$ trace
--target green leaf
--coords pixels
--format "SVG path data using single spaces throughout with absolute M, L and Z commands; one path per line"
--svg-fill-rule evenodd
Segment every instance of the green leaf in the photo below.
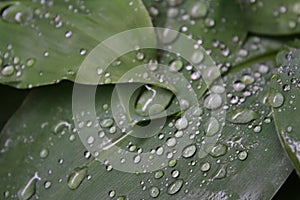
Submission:
M 300 106 L 299 97 L 300 99 L 300 85 L 299 78 L 300 80 L 299 66 L 300 60 L 299 56 L 300 50 L 293 48 L 286 48 L 286 50 L 281 51 L 278 55 L 277 60 L 280 67 L 277 74 L 273 77 L 272 81 L 272 85 L 270 98 L 270 102 L 273 106 L 273 114 L 275 119 L 275 123 L 277 128 L 277 132 L 282 144 L 294 166 L 299 176 L 300 174 L 300 152 L 299 148 L 300 140 L 300 133 L 299 128 L 297 125 L 300 121 L 300 115 L 298 109 Z
M 37 86 L 56 83 L 61 80 L 66 79 L 74 81 L 78 69 L 85 58 L 97 45 L 106 39 L 118 33 L 132 29 L 152 26 L 150 19 L 143 5 L 139 0 L 95 1 L 60 1 L 55 1 L 55 3 L 44 3 L 28 1 L 8 1 L 0 2 L 1 17 L 0 24 L 1 33 L 0 50 L 0 65 L 1 69 L 0 78 L 0 82 L 6 84 L 19 88 L 29 88 Z M 136 65 L 144 63 L 144 61 L 154 57 L 155 51 L 137 52 L 144 53 L 142 60 L 138 60 L 136 52 L 129 53 L 120 58 L 111 66 L 116 66 L 120 65 L 118 70 L 109 68 L 105 73 L 111 73 L 110 83 L 117 82 L 122 75 Z M 154 32 L 149 29 L 146 40 L 155 44 L 155 37 Z M 83 83 L 90 83 L 88 79 Z M 145 37 L 136 35 L 136 38 Z M 98 74 L 95 70 L 94 74 Z
M 248 30 L 254 33 L 272 35 L 288 35 L 292 34 L 299 33 L 300 31 L 299 21 L 297 20 L 300 13 L 300 4 L 298 0 L 291 0 L 287 1 L 283 0 L 275 0 L 271 1 L 267 0 L 259 0 L 255 1 L 249 0 L 241 0 L 240 2 L 247 25 Z
M 164 27 L 176 30 L 189 35 L 203 45 L 204 48 L 211 53 L 212 58 L 218 63 L 224 64 L 231 61 L 233 56 L 246 37 L 247 33 L 246 27 L 240 7 L 237 1 L 232 1 L 229 3 L 225 0 L 215 0 L 203 1 L 205 0 L 198 1 L 194 0 L 184 1 L 175 1 L 171 0 L 165 1 L 156 1 L 143 0 L 153 20 L 155 26 Z M 171 36 L 164 39 L 167 40 L 164 42 L 177 38 Z
M 274 64 L 270 62 L 265 64 L 270 70 L 262 70 L 262 64 L 258 64 L 234 74 L 228 74 L 224 79 L 228 84 L 227 91 L 228 97 L 226 105 L 229 113 L 239 109 L 247 108 L 258 114 L 257 118 L 248 123 L 242 124 L 234 121 L 226 123 L 224 128 L 216 128 L 224 119 L 212 120 L 213 114 L 210 109 L 203 107 L 201 111 L 193 113 L 197 117 L 189 124 L 184 125 L 184 116 L 188 119 L 193 115 L 185 115 L 168 118 L 163 129 L 156 134 L 147 138 L 137 137 L 138 135 L 123 133 L 117 125 L 112 112 L 111 98 L 113 91 L 113 86 L 109 85 L 98 88 L 95 98 L 95 108 L 98 116 L 97 120 L 76 121 L 81 117 L 76 115 L 72 118 L 72 84 L 68 83 L 36 89 L 29 95 L 23 105 L 7 124 L 1 135 L 1 142 L 2 146 L 0 172 L 2 179 L 0 190 L 9 197 L 25 197 L 29 196 L 52 199 L 95 199 L 122 198 L 135 199 L 157 197 L 163 199 L 211 199 L 270 199 L 285 180 L 292 169 L 275 134 L 275 128 L 271 114 L 270 107 L 264 103 L 265 93 L 269 86 L 268 81 Z M 152 152 L 153 159 L 163 159 L 163 161 L 155 164 L 164 165 L 162 169 L 151 172 L 151 168 L 145 173 L 129 173 L 117 169 L 137 170 L 148 158 L 143 155 L 148 152 Z M 101 138 L 107 138 L 115 144 L 97 156 L 97 151 L 90 151 L 99 159 L 108 158 L 107 162 L 102 163 L 93 159 L 83 144 L 97 147 Z M 86 130 L 98 129 L 97 121 L 103 129 L 96 138 L 81 134 Z M 144 131 L 138 132 L 139 136 L 154 133 L 148 128 L 139 127 Z M 233 83 L 245 80 L 246 87 L 242 90 Z M 141 161 L 137 158 L 123 160 L 130 152 L 136 156 L 141 155 Z M 92 87 L 82 85 L 82 97 L 86 98 L 86 92 Z M 89 111 L 84 111 L 81 116 L 90 119 Z M 169 149 L 178 150 L 172 154 L 167 153 Z M 238 104 L 233 101 L 235 96 L 240 100 Z M 250 82 L 246 76 L 254 77 Z M 263 76 L 257 76 L 258 70 Z M 77 125 L 72 124 L 74 118 Z M 222 88 L 214 89 L 220 92 Z

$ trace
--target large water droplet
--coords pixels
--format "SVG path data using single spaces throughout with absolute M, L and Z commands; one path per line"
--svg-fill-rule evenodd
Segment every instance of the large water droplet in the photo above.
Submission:
M 79 187 L 79 186 L 82 182 L 86 176 L 87 174 L 87 168 L 85 167 L 81 168 L 75 168 L 69 176 L 67 184 L 69 188 L 73 190 Z
M 185 158 L 189 158 L 193 156 L 196 152 L 197 149 L 195 145 L 191 144 L 193 145 L 189 145 L 184 148 L 182 152 L 182 156 Z
M 31 8 L 24 5 L 21 5 L 18 3 L 15 4 L 10 6 L 5 9 L 2 13 L 2 19 L 8 22 L 13 22 L 22 24 L 26 24 L 28 22 L 33 19 L 33 12 Z
M 246 108 L 241 108 L 236 110 L 235 110 L 227 114 L 227 120 L 233 123 L 248 123 L 252 121 L 258 117 L 259 116 L 258 113 L 257 113 L 250 109 Z
M 209 154 L 214 157 L 219 157 L 225 155 L 227 152 L 227 148 L 226 146 L 221 144 L 218 144 L 212 148 Z
M 205 98 L 204 102 L 204 106 L 209 109 L 213 109 L 211 110 L 219 108 L 222 104 L 222 97 L 218 94 L 211 94 Z
M 19 189 L 18 194 L 18 198 L 21 200 L 27 200 L 29 199 L 35 194 L 36 190 L 36 182 L 42 179 L 38 176 L 37 171 L 32 178 Z
M 187 128 L 188 124 L 188 120 L 184 117 L 183 117 L 181 118 L 180 118 L 176 121 L 175 126 L 178 130 L 182 130 L 186 128 Z
M 281 106 L 284 102 L 284 97 L 281 93 L 273 91 L 271 91 L 268 97 L 268 101 L 271 106 L 275 108 L 277 108 Z
M 204 58 L 204 53 L 200 50 L 196 50 L 193 54 L 191 58 L 191 60 L 193 64 L 198 64 L 202 62 Z
M 208 11 L 208 9 L 205 3 L 203 2 L 198 2 L 196 3 L 191 7 L 189 11 L 189 15 L 193 18 L 202 18 L 206 16 Z
M 14 74 L 15 71 L 14 66 L 10 65 L 7 65 L 3 67 L 1 71 L 2 75 L 6 76 L 10 76 Z
M 159 196 L 160 192 L 159 188 L 155 187 L 151 187 L 149 191 L 151 197 L 155 198 Z
M 184 182 L 182 181 L 184 180 L 179 179 L 170 184 L 167 190 L 167 193 L 171 195 L 175 194 L 180 191 L 180 190 L 182 187 Z
M 142 116 L 145 116 L 152 115 L 160 113 L 166 109 L 173 97 L 173 93 L 168 90 L 161 88 L 153 86 L 154 87 L 150 86 L 147 85 L 145 86 L 146 90 L 144 90 L 137 100 L 135 109 L 138 114 Z
M 206 136 L 212 136 L 218 132 L 220 128 L 220 125 L 217 119 L 213 117 L 212 117 L 206 125 Z

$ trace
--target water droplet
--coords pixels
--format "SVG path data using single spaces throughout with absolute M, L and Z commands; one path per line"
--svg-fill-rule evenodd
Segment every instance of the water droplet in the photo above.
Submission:
M 185 158 L 189 158 L 193 156 L 196 152 L 197 149 L 195 145 L 193 144 L 186 146 L 182 151 L 182 156 Z
M 211 156 L 215 157 L 219 157 L 225 155 L 227 152 L 227 148 L 226 146 L 221 144 L 217 144 L 217 145 L 213 147 L 209 153 Z
M 175 31 L 171 29 L 166 28 L 164 29 L 162 30 L 164 31 L 159 31 L 158 34 L 160 41 L 165 44 L 169 44 L 175 41 L 177 38 L 179 34 L 179 32 L 177 31 Z
M 208 109 L 213 109 L 211 110 L 219 108 L 222 104 L 222 97 L 218 94 L 211 94 L 207 96 L 204 101 L 204 106 Z
M 49 153 L 48 149 L 42 149 L 40 152 L 40 157 L 42 158 L 46 158 L 49 154 Z
M 149 191 L 151 197 L 155 198 L 159 196 L 160 192 L 160 190 L 156 187 L 151 187 Z
M 116 193 L 116 191 L 115 190 L 111 190 L 110 192 L 109 190 L 109 197 L 111 198 L 115 197 Z
M 137 60 L 143 60 L 145 56 L 142 52 L 138 52 L 136 56 Z
M 52 184 L 51 181 L 45 181 L 44 186 L 45 189 L 49 189 L 50 188 Z
M 69 176 L 67 183 L 68 187 L 73 190 L 78 188 L 79 186 L 82 182 L 86 176 L 87 174 L 87 168 L 85 167 L 81 168 L 75 168 L 71 173 Z
M 205 3 L 203 2 L 198 2 L 196 3 L 191 7 L 189 11 L 189 15 L 193 18 L 202 18 L 206 16 L 208 11 L 208 9 Z
M 233 83 L 233 89 L 238 92 L 243 91 L 244 90 L 246 86 L 243 82 L 237 81 Z
M 199 64 L 203 61 L 204 57 L 204 55 L 202 51 L 200 50 L 196 50 L 193 54 L 191 58 L 191 62 L 194 64 Z
M 100 122 L 101 127 L 106 128 L 112 127 L 112 126 L 114 122 L 114 120 L 110 118 L 106 119 L 105 119 Z
M 250 85 L 251 84 L 255 81 L 254 77 L 253 77 L 249 75 L 244 75 L 241 79 L 241 81 L 247 85 Z
M 248 155 L 249 154 L 245 151 L 241 151 L 240 153 L 239 151 L 238 158 L 238 159 L 242 161 L 246 159 Z
M 182 181 L 184 180 L 179 179 L 170 184 L 167 190 L 167 193 L 171 195 L 175 194 L 180 191 L 180 190 L 182 187 L 184 182 Z
M 167 12 L 167 13 L 168 18 L 173 18 L 177 17 L 179 13 L 179 9 L 177 8 L 169 8 Z
M 145 85 L 146 91 L 145 89 L 139 97 L 136 103 L 135 110 L 139 115 L 144 116 L 152 115 L 160 113 L 166 109 L 172 99 L 173 95 L 173 93 L 168 90 L 161 88 L 158 87 Z
M 7 65 L 3 67 L 1 71 L 2 75 L 6 76 L 10 76 L 14 74 L 15 71 L 14 66 L 10 65 Z
M 166 144 L 168 147 L 174 147 L 176 144 L 176 139 L 172 137 L 173 138 L 168 138 Z
M 254 132 L 259 133 L 261 130 L 261 126 L 255 126 L 253 130 Z
M 80 49 L 80 53 L 79 51 L 80 55 L 84 56 L 82 55 L 84 55 L 88 52 L 87 51 L 86 49 Z
M 177 170 L 173 170 L 171 174 L 173 178 L 178 178 L 180 174 L 181 173 Z
M 178 118 L 180 119 L 176 120 L 175 126 L 178 130 L 182 130 L 188 127 L 188 122 L 186 118 L 185 117 L 181 117 L 183 118 Z
M 284 96 L 280 93 L 275 91 L 271 91 L 268 97 L 268 101 L 271 106 L 275 108 L 277 108 L 281 106 L 282 106 L 282 105 L 284 102 Z
M 215 26 L 215 22 L 214 19 L 210 18 L 206 18 L 204 22 L 207 27 L 211 28 Z
M 155 179 L 159 179 L 163 177 L 164 176 L 164 172 L 162 170 L 158 170 L 157 173 L 156 171 L 154 175 Z
M 240 108 L 238 109 L 233 111 L 227 114 L 227 120 L 233 123 L 239 123 L 243 124 L 244 123 L 248 123 L 252 121 L 257 118 L 258 118 L 259 115 L 255 112 L 250 109 L 246 108 Z
M 171 63 L 169 67 L 169 70 L 173 72 L 177 72 L 181 70 L 183 67 L 183 62 L 179 60 L 176 60 L 172 62 Z
M 18 194 L 17 194 L 19 199 L 22 200 L 27 200 L 31 198 L 36 192 L 36 182 L 42 179 L 38 176 L 37 171 L 32 178 L 19 189 Z
M 36 60 L 32 58 L 28 58 L 30 59 L 27 59 L 26 64 L 27 67 L 32 67 L 34 65 L 35 61 Z
M 72 35 L 73 34 L 72 31 L 66 31 L 65 36 L 66 38 L 70 38 Z
M 211 117 L 209 121 L 206 125 L 206 136 L 212 136 L 216 134 L 219 130 L 220 129 L 220 125 L 217 119 L 213 117 Z
M 206 162 L 202 164 L 200 169 L 202 172 L 206 172 L 210 170 L 210 163 L 208 162 Z
M 8 22 L 13 22 L 23 24 L 25 24 L 29 22 L 33 19 L 33 12 L 31 8 L 21 4 L 17 4 L 17 3 L 15 4 L 10 6 L 5 9 L 2 13 L 2 19 Z

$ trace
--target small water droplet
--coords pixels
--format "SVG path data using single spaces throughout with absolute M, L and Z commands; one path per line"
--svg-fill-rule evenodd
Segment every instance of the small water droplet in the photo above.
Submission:
M 70 38 L 72 35 L 73 34 L 72 31 L 66 31 L 65 36 L 66 38 Z
M 202 172 L 206 172 L 210 170 L 210 163 L 208 162 L 206 162 L 202 164 L 200 169 Z
M 52 184 L 51 181 L 45 181 L 44 186 L 45 189 L 49 189 L 50 188 Z
M 238 159 L 242 161 L 246 159 L 248 155 L 249 154 L 245 151 L 241 151 L 240 153 L 239 151 L 238 158 Z
M 48 149 L 42 149 L 40 152 L 40 157 L 42 158 L 46 158 L 49 154 L 49 153 Z

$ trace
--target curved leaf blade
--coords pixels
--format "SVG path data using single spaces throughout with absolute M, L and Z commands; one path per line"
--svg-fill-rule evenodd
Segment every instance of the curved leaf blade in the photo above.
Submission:
M 272 88 L 277 95 L 277 102 L 275 107 L 273 107 L 273 113 L 277 130 L 278 135 L 280 139 L 284 149 L 285 149 L 299 176 L 300 173 L 300 153 L 299 149 L 300 135 L 299 127 L 297 125 L 300 121 L 299 113 L 298 109 L 300 105 L 300 103 L 298 100 L 300 97 L 300 83 L 299 81 L 300 77 L 299 68 L 298 68 L 300 61 L 299 55 L 300 51 L 299 49 L 292 48 L 288 48 L 280 52 L 277 57 L 278 65 L 281 66 L 278 70 L 278 74 L 274 75 L 272 82 Z

